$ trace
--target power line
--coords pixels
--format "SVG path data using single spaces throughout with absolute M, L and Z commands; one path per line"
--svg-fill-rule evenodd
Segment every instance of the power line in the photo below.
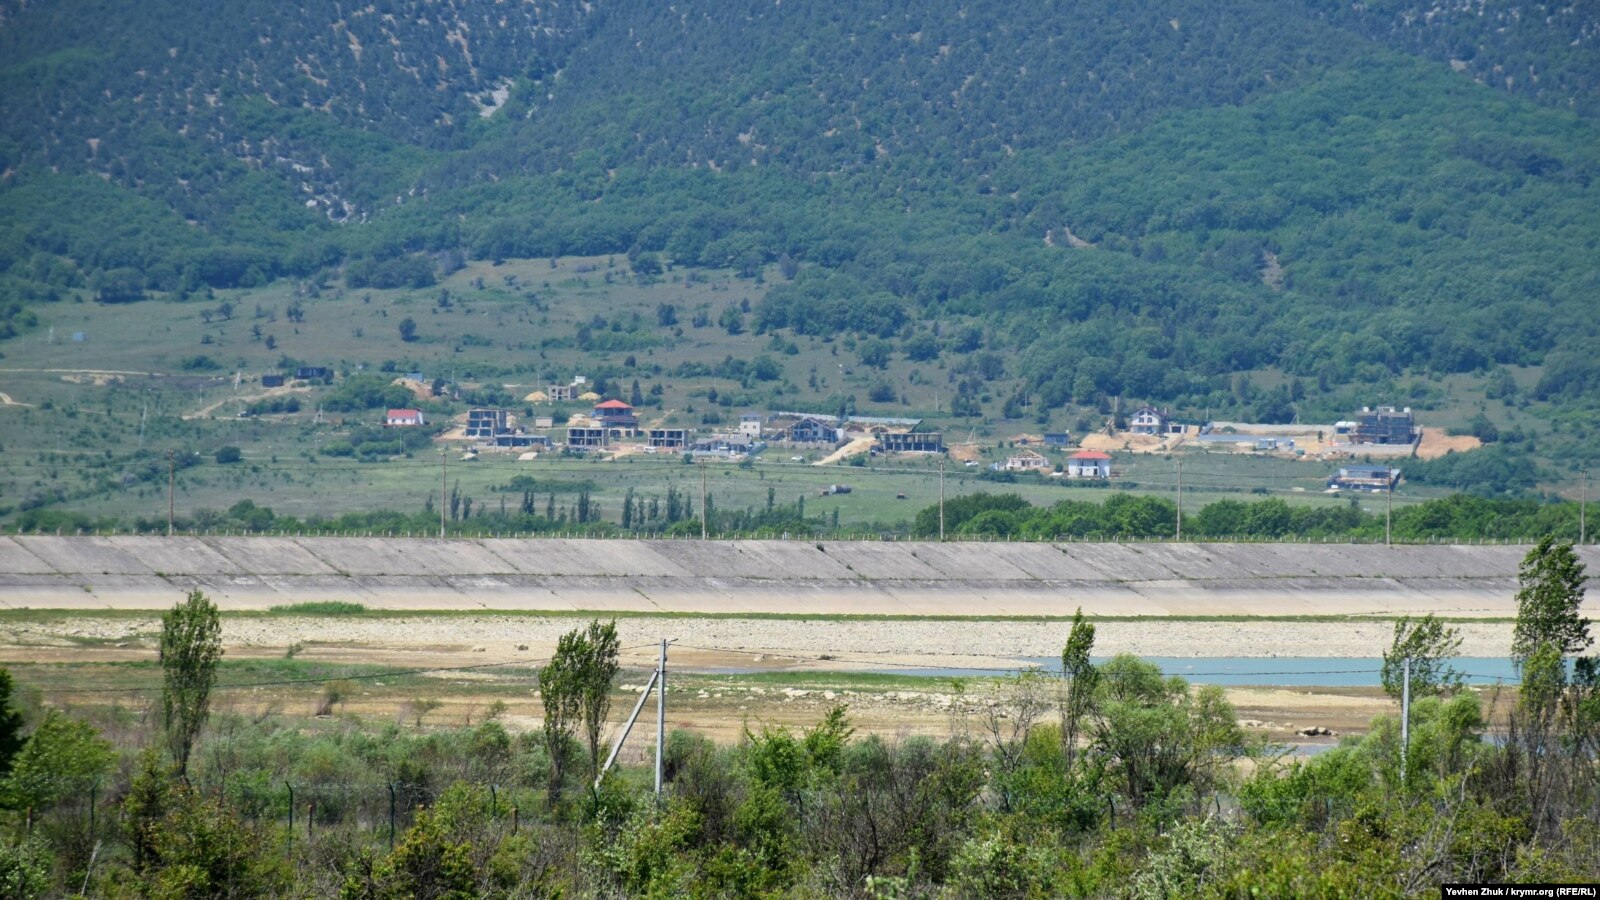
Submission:
M 504 660 L 459 666 L 419 668 L 372 673 L 340 675 L 311 678 L 278 679 L 252 682 L 238 682 L 212 685 L 212 690 L 227 690 L 260 687 L 308 684 L 324 684 L 330 681 L 340 680 L 351 681 L 404 677 L 423 674 L 458 672 L 501 667 L 531 666 L 550 662 L 551 657 Z M 43 688 L 44 693 L 94 694 L 107 693 L 139 693 L 157 690 L 159 686 L 139 687 L 116 687 L 93 686 L 87 687 Z M 654 643 L 619 648 L 619 653 L 656 646 Z

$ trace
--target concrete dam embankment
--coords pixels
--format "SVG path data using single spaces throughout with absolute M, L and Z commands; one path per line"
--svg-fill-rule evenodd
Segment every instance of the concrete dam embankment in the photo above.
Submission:
M 203 590 L 227 610 L 254 610 L 308 601 L 349 601 L 388 610 L 845 614 L 928 616 L 1064 616 L 1079 608 L 1093 615 L 1190 615 L 1443 614 L 1479 617 L 1515 615 L 1516 572 L 1527 546 L 1213 543 L 997 543 L 511 539 L 304 537 L 13 536 L 0 538 L 0 603 L 9 608 L 89 609 L 165 609 L 194 587 Z M 1600 562 L 1600 550 L 1588 546 L 1579 555 L 1592 571 Z

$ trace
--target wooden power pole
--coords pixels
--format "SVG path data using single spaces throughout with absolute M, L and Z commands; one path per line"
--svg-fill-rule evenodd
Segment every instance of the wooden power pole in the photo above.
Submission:
M 940 465 L 940 478 L 939 485 L 940 489 L 939 498 L 939 539 L 941 543 L 945 540 L 945 480 L 946 458 L 941 456 Z
M 1176 523 L 1175 530 L 1176 540 L 1182 542 L 1182 459 L 1177 459 L 1176 464 Z
M 174 532 L 175 490 L 175 451 L 170 450 L 166 452 L 169 465 L 169 495 L 168 528 L 167 532 L 168 536 L 173 536 Z

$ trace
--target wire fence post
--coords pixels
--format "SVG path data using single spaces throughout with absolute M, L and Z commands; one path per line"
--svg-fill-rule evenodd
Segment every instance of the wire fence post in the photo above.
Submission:
M 285 784 L 288 791 L 288 841 L 291 851 L 294 840 L 294 795 L 292 784 L 286 781 Z
M 1407 756 L 1409 733 L 1410 679 L 1410 670 L 1411 658 L 1407 657 L 1402 660 L 1403 668 L 1402 712 L 1401 729 L 1400 766 L 1400 782 L 1403 790 L 1406 780 Z

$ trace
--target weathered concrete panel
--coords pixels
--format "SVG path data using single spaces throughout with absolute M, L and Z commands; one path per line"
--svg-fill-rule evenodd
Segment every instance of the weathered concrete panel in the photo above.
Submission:
M 762 556 L 742 553 L 739 548 L 740 542 L 684 540 L 655 542 L 651 548 L 682 571 L 703 577 L 782 578 L 786 573 L 773 570 L 771 560 Z
M 847 567 L 847 573 L 866 580 L 907 579 L 938 579 L 943 577 L 942 573 L 917 556 L 920 544 L 901 544 L 897 543 L 828 541 L 821 543 L 821 552 L 841 565 Z
M 156 572 L 168 575 L 202 575 L 217 574 L 240 575 L 248 573 L 246 569 L 215 550 L 201 538 L 187 537 L 127 536 L 107 539 L 120 551 L 132 554 Z
M 352 576 L 397 576 L 416 572 L 420 567 L 413 562 L 412 553 L 424 540 L 401 542 L 380 538 L 358 538 L 328 537 L 297 539 L 297 543 L 307 552 L 321 560 L 333 571 Z
M 780 580 L 851 579 L 859 577 L 842 562 L 817 549 L 816 543 L 797 541 L 737 541 L 732 546 L 746 562 L 755 566 L 759 574 L 755 577 Z
M 214 550 L 236 563 L 241 570 L 264 576 L 277 575 L 292 576 L 337 575 L 334 569 L 299 544 L 296 539 L 275 537 L 252 537 L 248 538 L 208 538 Z
M 57 573 L 56 569 L 43 559 L 30 552 L 24 547 L 13 539 L 8 537 L 0 537 L 0 573 L 19 574 L 48 574 Z
M 667 575 L 688 576 L 692 574 L 656 552 L 656 545 L 670 542 L 636 541 L 590 541 L 563 539 L 536 540 L 490 539 L 477 542 L 512 566 L 512 571 L 534 575 L 628 577 L 646 575 Z
M 70 538 L 24 535 L 13 538 L 21 547 L 62 573 L 115 574 L 153 574 L 155 570 L 141 561 L 135 553 L 121 548 L 122 538 L 78 537 Z
M 917 558 L 927 563 L 944 577 L 966 580 L 1013 580 L 1030 581 L 1034 580 L 1027 572 L 1007 562 L 994 550 L 997 544 L 957 543 L 935 543 L 913 544 L 907 543 L 902 546 L 917 553 Z

